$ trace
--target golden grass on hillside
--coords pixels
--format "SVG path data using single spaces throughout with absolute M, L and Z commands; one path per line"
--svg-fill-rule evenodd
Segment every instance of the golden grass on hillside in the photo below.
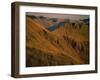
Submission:
M 89 51 L 88 46 L 89 48 L 88 42 L 89 44 L 88 33 L 88 26 L 83 24 L 81 29 L 73 29 L 73 27 L 66 25 L 64 27 L 60 27 L 53 31 L 50 31 L 45 28 L 41 20 L 35 19 L 29 18 L 31 17 L 26 17 L 26 67 L 43 66 L 47 66 L 70 65 L 84 64 L 88 64 L 89 62 Z M 47 24 L 49 25 L 52 23 Z M 71 23 L 66 23 L 69 24 Z

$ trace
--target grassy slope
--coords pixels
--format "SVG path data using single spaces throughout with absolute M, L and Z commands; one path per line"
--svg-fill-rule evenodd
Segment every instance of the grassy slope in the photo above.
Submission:
M 75 42 L 79 42 L 79 38 L 81 39 L 80 42 L 85 40 L 85 38 L 81 37 L 80 36 L 76 30 L 76 32 L 72 31 L 74 32 L 70 31 L 73 29 L 67 28 L 70 30 L 65 30 L 64 26 L 62 29 L 57 29 L 57 31 L 51 32 L 45 29 L 41 23 L 36 20 L 32 20 L 31 18 L 27 17 L 26 20 L 26 29 L 27 27 L 26 36 L 26 56 L 27 54 L 26 60 L 26 64 L 27 62 L 26 66 L 41 66 L 58 65 L 77 64 L 81 64 L 85 63 L 84 59 L 82 59 L 78 52 L 71 46 L 70 45 L 67 40 L 64 39 L 64 35 L 66 38 L 68 34 L 69 35 L 68 38 L 71 37 L 72 40 L 75 40 Z M 85 36 L 85 33 L 81 33 L 84 34 Z M 75 38 L 78 37 L 78 39 Z M 77 34 L 74 34 L 75 33 Z

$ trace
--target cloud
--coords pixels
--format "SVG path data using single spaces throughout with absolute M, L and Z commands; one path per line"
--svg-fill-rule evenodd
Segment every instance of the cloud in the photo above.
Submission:
M 42 16 L 52 18 L 58 18 L 67 19 L 76 20 L 85 19 L 89 18 L 89 15 L 82 15 L 70 14 L 62 14 L 50 13 L 37 13 L 27 12 L 26 15 L 31 15 L 38 16 Z

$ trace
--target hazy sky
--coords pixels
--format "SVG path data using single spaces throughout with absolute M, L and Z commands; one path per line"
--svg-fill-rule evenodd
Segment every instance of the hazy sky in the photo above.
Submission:
M 89 18 L 89 15 L 82 15 L 70 14 L 61 14 L 49 13 L 37 13 L 27 12 L 26 15 L 32 15 L 37 16 L 41 16 L 53 18 L 58 18 L 67 19 L 76 20 L 85 19 Z

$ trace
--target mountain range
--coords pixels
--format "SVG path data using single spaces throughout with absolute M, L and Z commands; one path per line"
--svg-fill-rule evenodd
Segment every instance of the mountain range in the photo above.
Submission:
M 26 16 L 26 67 L 44 66 L 50 66 L 67 65 L 74 65 L 85 64 L 89 64 L 89 26 L 83 21 L 71 21 L 68 19 L 64 19 L 52 18 L 40 16 Z

